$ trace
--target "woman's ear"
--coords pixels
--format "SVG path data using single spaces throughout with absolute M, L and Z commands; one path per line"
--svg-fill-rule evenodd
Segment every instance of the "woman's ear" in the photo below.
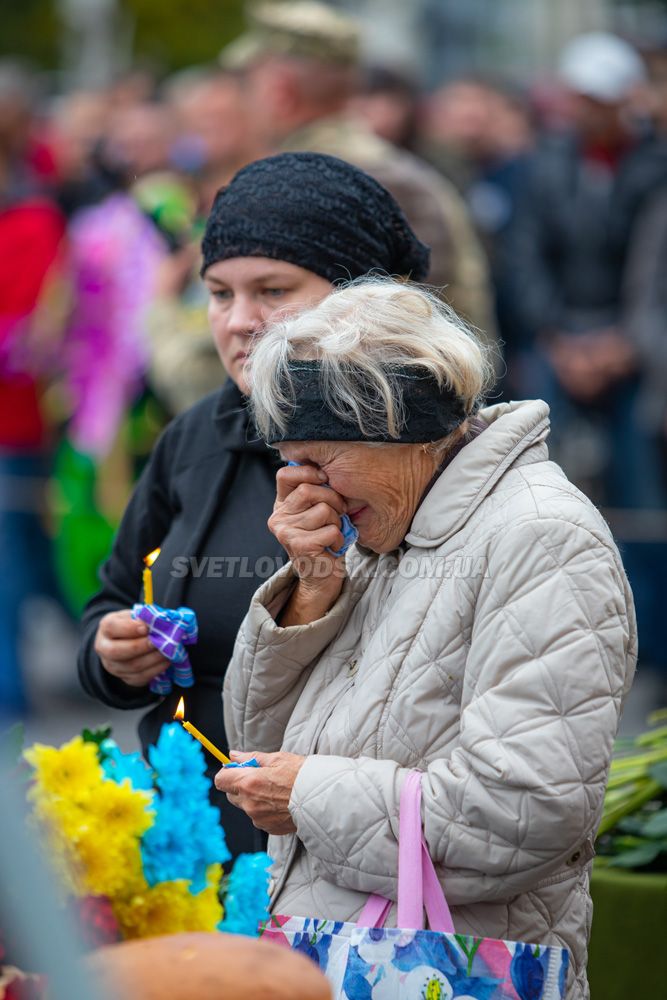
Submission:
M 299 82 L 291 67 L 284 64 L 276 68 L 271 90 L 271 99 L 273 110 L 278 118 L 291 119 L 297 111 L 301 110 L 302 98 Z

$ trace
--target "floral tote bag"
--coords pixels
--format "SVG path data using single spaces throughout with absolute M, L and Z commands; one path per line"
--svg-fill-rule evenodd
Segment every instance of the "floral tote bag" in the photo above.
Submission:
M 370 897 L 357 923 L 273 915 L 263 928 L 263 936 L 310 957 L 328 977 L 335 1000 L 507 1000 L 563 1000 L 569 959 L 566 948 L 456 934 L 449 909 L 421 831 L 421 773 L 410 772 L 402 789 L 400 806 L 397 928 L 383 926 L 393 903 L 379 896 Z M 430 930 L 423 929 L 425 908 Z

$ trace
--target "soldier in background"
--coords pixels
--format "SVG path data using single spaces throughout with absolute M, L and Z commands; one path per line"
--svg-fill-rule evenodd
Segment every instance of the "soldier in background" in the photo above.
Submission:
M 262 155 L 262 147 L 249 112 L 242 81 L 236 74 L 206 68 L 183 71 L 167 82 L 164 95 L 176 118 L 178 137 L 171 150 L 171 160 L 189 179 L 194 188 L 197 201 L 191 236 L 165 258 L 161 266 L 154 299 L 145 319 L 151 346 L 150 386 L 169 415 L 173 416 L 186 410 L 224 382 L 226 374 L 211 338 L 207 314 L 208 294 L 199 276 L 200 260 L 199 242 L 217 190 L 228 183 L 240 168 Z
M 366 170 L 394 195 L 420 239 L 431 247 L 432 267 L 427 281 L 443 290 L 443 295 L 458 312 L 495 342 L 495 323 L 488 265 L 464 204 L 452 184 L 415 156 L 381 139 L 351 113 L 348 106 L 356 91 L 360 58 L 360 37 L 357 23 L 318 2 L 301 1 L 255 5 L 248 14 L 249 30 L 221 53 L 222 65 L 244 74 L 250 108 L 270 151 L 296 151 L 307 150 L 338 156 Z

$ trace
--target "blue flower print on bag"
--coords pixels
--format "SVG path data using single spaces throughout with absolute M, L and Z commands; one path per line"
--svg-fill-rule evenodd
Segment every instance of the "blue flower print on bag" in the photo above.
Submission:
M 419 932 L 390 928 L 386 929 L 358 929 L 353 933 L 343 986 L 343 996 L 350 1000 L 394 1000 L 400 996 L 415 1000 L 452 1000 L 453 992 L 447 977 L 431 967 L 430 955 L 419 954 L 419 949 L 412 947 Z M 396 963 L 396 955 L 400 952 L 404 958 L 401 965 Z M 444 961 L 451 966 L 445 954 Z
M 371 970 L 372 966 L 359 955 L 358 947 L 352 946 L 349 952 L 342 989 L 342 996 L 348 1000 L 372 1000 Z
M 404 944 L 396 942 L 393 964 L 400 970 L 409 971 L 418 966 L 429 965 L 445 973 L 451 977 L 461 970 L 465 971 L 465 964 L 468 960 L 458 956 L 456 950 L 448 939 L 443 935 L 427 932 L 414 932 L 409 940 Z
M 283 943 L 309 956 L 328 977 L 333 995 L 341 1000 L 562 1000 L 565 993 L 569 957 L 566 949 L 424 930 L 419 931 L 396 928 L 365 928 L 354 924 L 299 917 L 274 917 Z
M 304 924 L 303 931 L 294 935 L 292 948 L 303 953 L 318 965 L 324 972 L 327 968 L 329 959 L 329 951 L 333 937 L 338 934 L 343 926 L 343 922 L 335 922 L 327 920 L 307 919 Z
M 453 998 L 473 997 L 477 1000 L 491 1000 L 499 984 L 499 979 L 488 976 L 480 975 L 471 976 L 472 961 L 481 940 L 457 935 L 453 940 L 443 935 L 426 931 L 414 932 L 413 939 L 404 946 L 396 946 L 394 965 L 398 968 L 406 971 L 418 967 L 430 967 L 445 975 L 453 990 Z
M 344 984 L 343 996 L 349 1000 L 449 1000 L 500 1000 L 501 979 L 485 973 L 484 962 L 476 974 L 471 974 L 471 967 L 481 939 L 452 937 L 428 931 L 407 931 L 394 928 L 357 930 L 353 933 Z M 512 998 L 518 995 L 512 990 Z
M 543 993 L 543 989 L 548 967 L 549 949 L 540 950 L 539 946 L 518 943 L 510 967 L 510 973 L 513 984 L 521 1000 L 539 1000 Z

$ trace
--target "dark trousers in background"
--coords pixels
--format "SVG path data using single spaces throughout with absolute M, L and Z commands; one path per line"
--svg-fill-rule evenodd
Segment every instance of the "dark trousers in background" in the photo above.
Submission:
M 22 637 L 28 624 L 24 618 L 29 597 L 45 595 L 57 599 L 57 590 L 52 562 L 51 544 L 44 528 L 44 501 L 48 463 L 43 454 L 0 452 L 0 720 L 6 723 L 25 715 L 28 707 L 25 683 L 25 671 L 21 653 Z

